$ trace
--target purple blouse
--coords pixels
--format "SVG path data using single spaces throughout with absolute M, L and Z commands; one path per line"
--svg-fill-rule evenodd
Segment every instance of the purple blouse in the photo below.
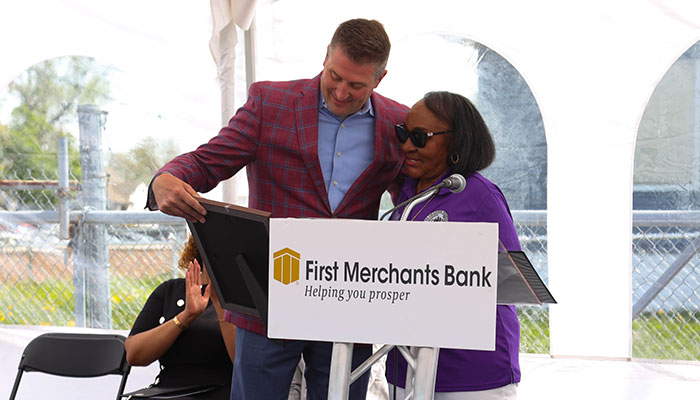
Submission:
M 497 305 L 495 351 L 484 351 L 440 348 L 435 392 L 477 391 L 496 388 L 520 381 L 519 352 L 519 324 L 515 308 L 511 305 Z M 499 238 L 507 250 L 520 250 L 521 248 L 506 199 L 497 186 L 476 172 L 466 178 L 466 189 L 459 193 L 452 193 L 444 188 L 433 198 L 415 206 L 408 217 L 409 221 L 495 222 L 499 224 Z M 394 349 L 388 354 L 386 375 L 389 382 L 400 387 L 405 387 L 406 362 L 402 355 Z M 397 204 L 416 194 L 417 180 L 407 176 L 398 199 Z M 403 208 L 395 211 L 390 219 L 398 220 L 403 212 Z M 452 173 L 448 172 L 437 183 Z

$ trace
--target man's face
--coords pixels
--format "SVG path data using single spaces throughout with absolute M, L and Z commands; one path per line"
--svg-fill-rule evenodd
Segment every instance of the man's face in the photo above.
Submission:
M 331 51 L 330 46 L 323 64 L 324 68 L 321 77 L 321 91 L 331 112 L 339 117 L 344 118 L 356 112 L 363 106 L 386 73 L 384 70 L 378 80 L 375 76 L 376 68 L 375 63 L 361 64 L 356 64 L 347 57 L 342 47 L 338 46 Z

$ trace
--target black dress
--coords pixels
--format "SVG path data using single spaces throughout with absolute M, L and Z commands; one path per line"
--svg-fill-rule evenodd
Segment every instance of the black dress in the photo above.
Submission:
M 203 313 L 184 330 L 165 354 L 159 359 L 161 370 L 153 386 L 162 387 L 176 387 L 217 384 L 222 386 L 212 392 L 205 393 L 185 398 L 203 400 L 229 400 L 232 372 L 232 364 L 224 344 L 214 306 L 210 301 Z M 163 283 L 153 291 L 137 318 L 129 336 L 152 329 L 168 321 L 184 310 L 186 291 L 184 279 L 172 279 Z

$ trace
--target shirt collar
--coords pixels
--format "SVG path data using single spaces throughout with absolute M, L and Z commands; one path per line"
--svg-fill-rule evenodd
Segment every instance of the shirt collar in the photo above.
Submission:
M 361 115 L 369 113 L 369 116 L 373 117 L 375 116 L 371 98 L 371 96 L 364 105 L 355 113 L 351 115 Z M 327 103 L 322 93 L 320 97 L 319 112 L 324 110 L 332 114 L 332 112 L 328 108 Z

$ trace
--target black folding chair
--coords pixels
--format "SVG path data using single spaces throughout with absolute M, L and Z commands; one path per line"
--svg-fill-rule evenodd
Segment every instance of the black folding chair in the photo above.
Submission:
M 95 377 L 107 375 L 118 375 L 122 376 L 116 399 L 119 400 L 124 390 L 130 367 L 126 360 L 124 344 L 125 336 L 113 334 L 52 333 L 46 333 L 35 338 L 26 346 L 19 364 L 18 371 L 10 398 L 10 400 L 14 400 L 24 371 L 30 372 L 34 371 L 66 377 Z

